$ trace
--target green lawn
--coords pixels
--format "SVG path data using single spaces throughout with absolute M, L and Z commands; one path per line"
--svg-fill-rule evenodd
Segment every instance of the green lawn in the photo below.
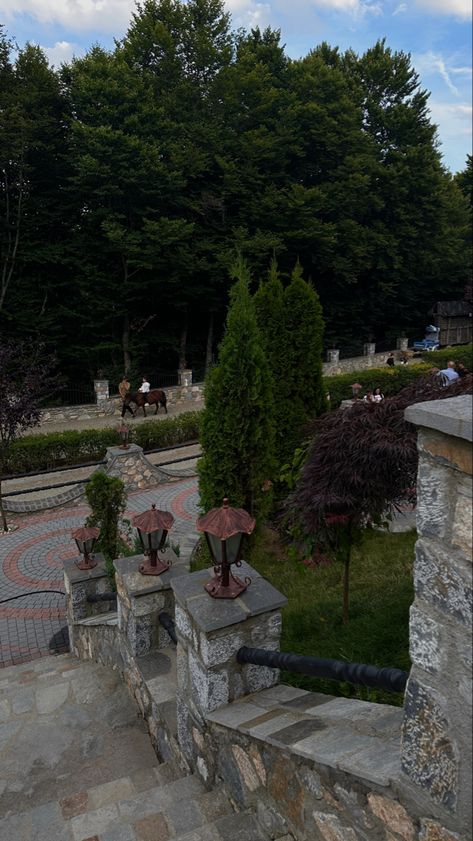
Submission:
M 281 651 L 373 664 L 382 667 L 390 666 L 408 670 L 410 666 L 408 651 L 408 624 L 409 608 L 414 598 L 412 575 L 415 533 L 393 534 L 369 530 L 358 548 L 354 550 L 351 571 L 350 622 L 346 627 L 342 623 L 342 566 L 336 563 L 329 567 L 308 568 L 298 561 L 288 558 L 276 532 L 265 528 L 256 537 L 246 557 L 251 564 L 288 598 L 289 603 L 283 612 L 283 631 Z M 326 680 L 285 673 L 281 676 L 284 682 L 312 690 L 394 704 L 402 704 L 402 696 L 378 690 L 372 690 Z M 210 566 L 208 556 L 203 552 L 198 566 Z

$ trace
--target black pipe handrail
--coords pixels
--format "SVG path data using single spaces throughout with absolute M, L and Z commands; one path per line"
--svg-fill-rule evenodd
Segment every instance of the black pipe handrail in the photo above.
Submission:
M 175 625 L 174 621 L 170 615 L 164 611 L 160 613 L 158 617 L 158 621 L 167 632 L 174 643 L 177 644 L 178 641 L 177 636 L 175 629 Z
M 12 596 L 5 599 L 0 599 L 0 604 L 3 604 L 13 600 L 39 594 L 55 594 L 66 595 L 65 591 L 58 590 L 52 589 L 37 589 L 39 590 L 30 591 Z
M 396 668 L 381 668 L 371 665 L 339 661 L 335 660 L 247 647 L 243 646 L 237 653 L 237 661 L 241 664 L 247 663 L 281 669 L 287 671 L 302 674 L 381 689 L 392 692 L 403 692 L 407 683 L 408 673 Z

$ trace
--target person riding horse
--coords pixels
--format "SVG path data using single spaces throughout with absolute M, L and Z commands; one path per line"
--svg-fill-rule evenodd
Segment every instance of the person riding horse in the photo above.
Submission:
M 167 400 L 165 392 L 161 389 L 152 389 L 149 391 L 144 393 L 140 391 L 127 393 L 124 399 L 123 415 L 126 407 L 129 409 L 130 403 L 135 403 L 137 407 L 134 413 L 132 411 L 133 416 L 136 416 L 136 412 L 138 408 L 142 408 L 144 417 L 147 417 L 145 405 L 156 405 L 155 416 L 158 412 L 160 404 L 167 415 Z

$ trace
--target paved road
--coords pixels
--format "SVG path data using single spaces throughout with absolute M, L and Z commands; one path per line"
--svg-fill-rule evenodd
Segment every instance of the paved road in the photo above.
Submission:
M 65 620 L 65 600 L 64 595 L 40 591 L 63 590 L 62 560 L 76 556 L 77 552 L 70 531 L 83 524 L 89 508 L 82 506 L 15 519 L 20 526 L 17 531 L 0 537 L 0 602 L 15 596 L 19 597 L 0 605 L 0 667 L 29 661 L 43 656 L 68 650 L 67 630 Z M 176 519 L 169 536 L 172 543 L 178 543 L 194 532 L 194 525 L 198 512 L 197 480 L 193 478 L 158 486 L 154 489 L 129 494 L 126 515 L 143 511 L 155 502 L 158 508 L 171 511 Z
M 109 415 L 104 417 L 94 417 L 72 420 L 64 420 L 52 422 L 46 422 L 27 431 L 26 435 L 53 432 L 57 432 L 68 430 L 100 429 L 107 427 L 116 428 L 120 423 L 120 415 Z M 155 416 L 153 407 L 147 410 L 147 418 L 143 417 L 141 409 L 137 417 L 133 418 L 127 413 L 126 418 L 126 422 L 133 426 L 137 424 L 147 423 L 153 420 L 161 420 L 167 417 L 172 417 L 190 411 L 198 411 L 202 409 L 204 404 L 202 400 L 194 400 L 168 405 L 168 412 L 166 415 L 162 409 Z

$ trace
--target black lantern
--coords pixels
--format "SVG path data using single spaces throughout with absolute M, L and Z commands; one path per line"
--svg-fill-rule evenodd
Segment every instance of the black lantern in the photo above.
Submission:
M 197 520 L 197 529 L 205 534 L 206 540 L 215 565 L 215 575 L 205 586 L 206 591 L 214 598 L 235 598 L 247 589 L 250 579 L 244 581 L 232 575 L 230 568 L 232 564 L 240 565 L 244 534 L 251 534 L 257 522 L 244 510 L 229 507 L 229 500 L 225 497 L 222 508 L 213 509 L 204 516 Z
M 88 570 L 92 569 L 97 565 L 97 561 L 93 558 L 92 553 L 95 545 L 100 533 L 100 529 L 96 527 L 81 527 L 72 532 L 72 536 L 76 543 L 78 550 L 84 557 L 83 561 L 75 561 L 77 567 L 82 570 Z
M 158 559 L 158 551 L 164 547 L 167 535 L 174 522 L 174 516 L 170 513 L 156 509 L 155 503 L 150 510 L 138 515 L 132 516 L 132 525 L 137 528 L 139 539 L 148 560 L 139 566 L 140 573 L 144 575 L 159 575 L 168 569 L 172 562 L 164 562 Z
M 356 382 L 351 385 L 353 399 L 358 399 L 360 391 L 361 391 L 362 387 L 362 385 Z
M 129 446 L 130 428 L 122 423 L 118 429 L 118 433 L 121 441 L 121 449 L 128 449 L 130 445 Z

